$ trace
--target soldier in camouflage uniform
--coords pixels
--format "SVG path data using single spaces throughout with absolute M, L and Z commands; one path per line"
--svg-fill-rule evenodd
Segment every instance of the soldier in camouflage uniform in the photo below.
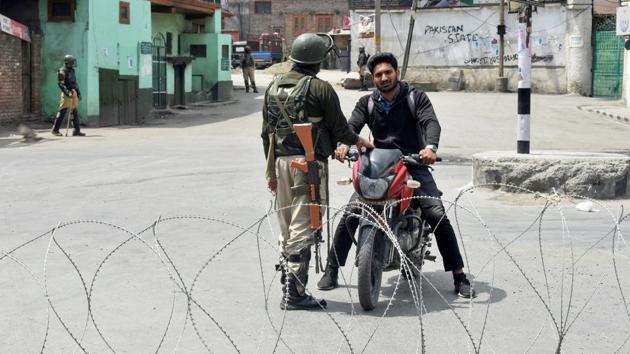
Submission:
M 65 116 L 71 114 L 72 114 L 73 131 L 73 136 L 86 136 L 80 130 L 79 118 L 76 110 L 79 100 L 81 100 L 81 93 L 78 86 L 74 68 L 76 64 L 76 59 L 71 55 L 66 55 L 64 58 L 64 66 L 61 67 L 58 72 L 58 85 L 61 90 L 61 95 L 59 111 L 56 116 L 52 130 L 52 134 L 56 136 L 60 136 L 62 135 L 59 130 Z
M 316 77 L 321 63 L 331 48 L 322 37 L 312 33 L 307 33 L 299 36 L 293 43 L 290 59 L 294 64 L 291 71 L 277 77 L 266 90 L 263 111 L 262 138 L 267 161 L 267 181 L 269 190 L 276 195 L 276 205 L 280 230 L 279 244 L 282 257 L 281 261 L 283 274 L 281 278 L 283 293 L 281 308 L 287 310 L 325 308 L 326 304 L 325 300 L 318 300 L 306 294 L 305 289 L 308 279 L 308 269 L 311 256 L 311 247 L 315 242 L 314 231 L 310 229 L 309 205 L 310 201 L 306 174 L 290 166 L 291 161 L 297 159 L 305 159 L 305 152 L 293 129 L 293 124 L 312 123 L 312 136 L 315 148 L 315 154 L 319 168 L 319 184 L 325 186 L 327 182 L 327 158 L 332 155 L 337 143 L 356 144 L 360 147 L 371 147 L 370 142 L 351 131 L 340 107 L 338 96 L 330 84 Z M 326 204 L 325 187 L 319 192 L 321 205 Z
M 251 50 L 249 46 L 246 46 L 244 50 L 244 54 L 240 62 L 244 80 L 246 92 L 249 92 L 250 82 L 254 93 L 258 93 L 255 81 L 255 62 L 251 54 Z

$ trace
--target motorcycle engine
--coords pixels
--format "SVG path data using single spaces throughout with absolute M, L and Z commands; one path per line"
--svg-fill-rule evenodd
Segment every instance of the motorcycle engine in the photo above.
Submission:
M 420 232 L 420 228 L 421 224 L 420 219 L 414 214 L 410 214 L 402 217 L 396 224 L 393 230 L 403 251 L 407 252 L 414 248 L 418 244 Z

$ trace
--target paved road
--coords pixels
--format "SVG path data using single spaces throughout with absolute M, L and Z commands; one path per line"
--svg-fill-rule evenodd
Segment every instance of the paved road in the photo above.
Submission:
M 273 352 L 277 342 L 276 330 L 282 327 L 278 352 L 315 353 L 332 352 L 416 352 L 420 342 L 419 320 L 407 281 L 397 282 L 397 273 L 385 273 L 380 307 L 372 313 L 360 311 L 356 295 L 356 271 L 350 263 L 343 270 L 348 286 L 331 292 L 311 291 L 329 301 L 329 312 L 293 312 L 285 315 L 278 308 L 280 289 L 277 278 L 273 278 L 275 219 L 263 224 L 257 238 L 255 230 L 230 241 L 265 214 L 271 198 L 264 189 L 262 151 L 259 137 L 261 96 L 236 91 L 237 104 L 193 109 L 138 127 L 86 129 L 87 138 L 54 138 L 42 131 L 45 141 L 25 146 L 5 134 L 0 140 L 0 201 L 0 250 L 6 252 L 68 220 L 106 221 L 138 233 L 162 217 L 162 222 L 117 249 L 131 234 L 96 222 L 68 225 L 23 247 L 0 261 L 0 339 L 1 352 L 26 353 L 40 351 L 45 339 L 45 352 L 71 352 L 75 347 L 72 336 L 80 340 L 85 351 L 133 353 L 162 351 L 187 353 L 236 351 L 224 331 L 241 352 Z M 451 276 L 441 271 L 441 261 L 426 266 L 422 287 L 423 331 L 427 352 L 475 352 L 457 315 L 468 327 L 477 347 L 487 317 L 481 353 L 522 353 L 532 344 L 531 352 L 553 353 L 558 342 L 553 323 L 568 323 L 584 308 L 563 341 L 564 353 L 611 353 L 622 345 L 630 327 L 613 267 L 623 271 L 630 265 L 627 245 L 617 237 L 613 264 L 611 228 L 619 205 L 630 206 L 626 200 L 604 202 L 599 213 L 577 213 L 573 201 L 564 201 L 550 208 L 543 218 L 541 237 L 548 287 L 541 263 L 537 218 L 545 200 L 479 190 L 462 198 L 457 214 L 450 210 L 450 219 L 457 220 L 479 297 L 471 304 L 452 295 Z M 436 177 L 448 200 L 453 201 L 461 188 L 470 183 L 470 167 L 466 162 L 473 152 L 513 148 L 515 95 L 451 93 L 430 93 L 444 127 L 441 152 L 452 161 L 436 167 Z M 604 151 L 629 151 L 630 127 L 577 110 L 577 105 L 591 99 L 566 96 L 534 96 L 534 148 Z M 332 205 L 340 207 L 351 192 L 348 187 L 331 185 Z M 349 114 L 360 93 L 339 90 L 344 110 Z M 349 170 L 341 164 L 331 163 L 332 180 L 347 176 Z M 630 295 L 630 276 L 620 271 L 621 290 Z M 185 292 L 192 292 L 192 321 L 185 321 L 188 307 Z M 91 317 L 86 324 L 88 305 L 86 293 L 90 294 Z M 391 306 L 381 320 L 388 300 L 396 292 Z M 509 242 L 508 252 L 492 257 Z M 627 221 L 621 225 L 621 232 L 630 233 Z M 271 288 L 267 303 L 263 290 Z M 172 278 L 185 284 L 175 287 Z M 311 286 L 319 278 L 312 273 Z M 628 343 L 619 352 L 630 350 Z

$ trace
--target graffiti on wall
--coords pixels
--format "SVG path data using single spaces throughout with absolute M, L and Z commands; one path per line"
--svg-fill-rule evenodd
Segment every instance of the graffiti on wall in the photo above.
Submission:
M 461 62 L 451 64 L 470 65 L 497 65 L 499 61 L 499 53 L 500 49 L 499 36 L 485 28 L 474 30 L 469 30 L 466 25 L 460 24 L 441 25 L 427 24 L 422 30 L 422 34 L 429 42 L 442 47 L 438 47 L 433 51 L 426 51 L 426 55 L 439 56 L 456 57 L 460 53 L 466 53 Z M 557 35 L 546 32 L 532 33 L 532 62 L 541 65 L 555 65 L 554 59 L 562 52 L 564 45 Z M 507 35 L 505 41 L 505 48 L 504 64 L 515 65 L 518 61 L 518 52 L 516 36 Z M 458 52 L 454 56 L 453 52 Z
M 498 7 L 484 6 L 464 11 L 456 10 L 418 11 L 415 25 L 409 66 L 494 66 L 499 64 L 500 38 L 497 32 Z M 534 30 L 531 35 L 532 51 L 532 61 L 534 66 L 563 67 L 567 58 L 566 54 L 569 38 L 566 26 L 558 26 L 558 21 L 564 20 L 567 14 L 563 7 L 547 8 L 537 13 Z M 402 58 L 405 48 L 405 35 L 398 29 L 404 27 L 409 21 L 409 12 L 386 12 L 383 21 L 392 26 L 381 26 L 382 50 L 391 52 Z M 351 26 L 352 40 L 373 51 L 374 40 L 366 37 L 372 34 L 371 13 L 365 11 L 351 12 L 352 22 L 357 25 Z M 516 66 L 518 53 L 518 18 L 509 15 L 506 19 L 507 33 L 504 38 L 505 50 L 505 64 Z

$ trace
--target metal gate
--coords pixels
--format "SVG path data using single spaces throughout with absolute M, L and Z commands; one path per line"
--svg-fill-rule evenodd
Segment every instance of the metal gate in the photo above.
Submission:
M 624 41 L 622 37 L 616 35 L 615 28 L 614 16 L 594 18 L 593 29 L 593 96 L 597 97 L 620 98 L 622 92 L 624 56 Z
M 153 39 L 153 107 L 159 109 L 164 109 L 167 105 L 167 75 L 166 68 L 167 70 L 165 38 L 161 33 L 157 33 Z

